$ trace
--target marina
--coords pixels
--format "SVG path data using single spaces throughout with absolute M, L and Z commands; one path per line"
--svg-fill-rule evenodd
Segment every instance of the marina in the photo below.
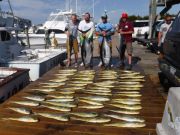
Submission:
M 0 0 L 0 111 L 0 135 L 180 135 L 180 107 L 178 106 L 180 102 L 180 52 L 179 43 L 180 21 L 179 0 L 151 0 L 147 2 L 140 0 L 138 7 L 132 7 L 136 2 L 128 0 L 126 2 L 120 1 L 115 2 L 99 0 L 86 1 L 78 0 L 65 0 L 61 1 L 55 0 L 50 3 L 48 0 L 44 0 L 30 1 L 26 0 L 19 2 L 8 0 Z

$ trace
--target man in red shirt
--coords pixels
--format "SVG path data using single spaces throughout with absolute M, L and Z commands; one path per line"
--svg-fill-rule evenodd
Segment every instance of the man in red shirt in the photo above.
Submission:
M 127 50 L 128 58 L 128 63 L 127 70 L 131 70 L 132 68 L 132 54 L 133 50 L 132 45 L 132 35 L 134 32 L 133 24 L 127 20 L 128 18 L 128 14 L 126 13 L 122 13 L 119 25 L 118 31 L 121 35 L 120 51 L 119 49 L 120 53 L 120 59 L 121 61 L 120 66 L 124 65 L 125 54 L 125 50 Z

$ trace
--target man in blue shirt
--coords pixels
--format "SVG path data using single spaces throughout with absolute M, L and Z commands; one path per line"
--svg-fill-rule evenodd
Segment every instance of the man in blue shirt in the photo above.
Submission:
M 102 21 L 101 23 L 97 25 L 96 30 L 96 35 L 98 36 L 99 50 L 99 54 L 100 52 L 100 48 L 103 41 L 103 37 L 105 37 L 107 41 L 110 45 L 111 51 L 112 49 L 112 40 L 111 36 L 113 35 L 115 31 L 113 25 L 107 21 L 108 17 L 107 14 L 105 14 L 101 16 Z M 98 66 L 102 66 L 102 62 L 101 60 Z

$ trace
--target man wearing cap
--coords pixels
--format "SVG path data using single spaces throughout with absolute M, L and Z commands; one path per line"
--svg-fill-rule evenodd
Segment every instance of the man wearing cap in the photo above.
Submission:
M 100 48 L 102 44 L 103 40 L 103 37 L 105 37 L 107 41 L 108 42 L 109 42 L 111 50 L 112 52 L 112 40 L 111 36 L 113 35 L 115 31 L 112 24 L 107 21 L 108 17 L 106 13 L 101 16 L 102 21 L 101 23 L 97 25 L 96 30 L 96 35 L 98 35 L 99 51 L 100 54 Z M 98 66 L 102 66 L 102 62 L 101 60 Z
M 128 14 L 126 13 L 122 13 L 121 18 L 119 22 L 119 26 L 118 31 L 121 35 L 120 50 L 119 49 L 120 53 L 120 66 L 123 66 L 124 64 L 125 54 L 125 50 L 127 50 L 128 58 L 128 63 L 127 70 L 131 70 L 132 68 L 132 54 L 133 50 L 132 45 L 132 35 L 134 32 L 133 24 L 132 23 L 128 21 Z
M 164 54 L 163 49 L 164 41 L 167 33 L 172 23 L 172 21 L 171 16 L 168 16 L 168 14 L 165 18 L 165 23 L 161 25 L 160 30 L 158 34 L 158 45 L 160 53 L 160 57 L 163 57 Z

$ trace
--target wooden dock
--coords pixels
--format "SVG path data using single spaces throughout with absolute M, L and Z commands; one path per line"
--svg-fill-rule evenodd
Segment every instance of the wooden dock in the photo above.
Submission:
M 138 116 L 144 119 L 146 126 L 142 128 L 126 128 L 110 127 L 106 127 L 102 124 L 93 124 L 72 120 L 66 122 L 62 122 L 39 116 L 40 121 L 37 123 L 26 123 L 14 121 L 0 119 L 0 135 L 156 135 L 155 128 L 157 123 L 161 122 L 162 117 L 165 103 L 165 101 L 152 84 L 151 80 L 146 75 L 144 84 L 143 82 L 144 87 L 142 88 L 140 92 L 142 95 L 141 100 L 141 104 L 142 108 Z M 53 79 L 55 74 L 60 70 L 59 66 L 50 71 L 37 81 L 32 83 L 20 92 L 11 98 L 0 106 L 0 118 L 15 117 L 23 116 L 18 113 L 8 109 L 7 108 L 11 106 L 18 107 L 20 105 L 12 104 L 11 101 L 24 100 L 22 97 L 25 96 L 30 95 L 31 89 L 39 87 L 39 83 L 44 82 L 48 82 L 48 80 Z M 58 113 L 58 111 L 53 111 L 49 109 L 46 109 L 42 107 L 30 107 L 33 112 L 49 112 Z M 91 110 L 101 114 L 108 111 L 110 109 L 114 109 L 114 107 L 108 106 L 104 108 L 96 110 Z M 84 109 L 74 108 L 71 110 L 75 112 L 84 111 L 88 111 Z M 82 94 L 75 94 L 75 96 L 82 96 Z M 117 122 L 118 120 L 112 119 L 113 122 Z M 96 74 L 100 71 L 96 70 Z

